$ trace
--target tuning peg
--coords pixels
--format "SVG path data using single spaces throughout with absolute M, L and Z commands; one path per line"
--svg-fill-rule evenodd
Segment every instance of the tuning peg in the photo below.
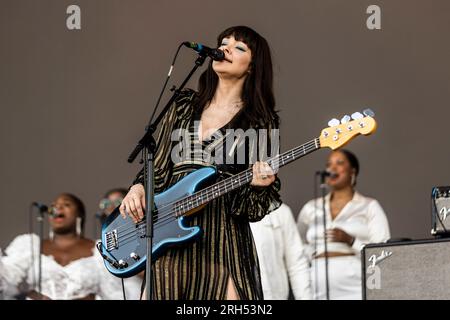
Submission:
M 334 118 L 332 119 L 328 122 L 328 126 L 332 127 L 334 126 L 338 126 L 340 123 L 341 122 L 337 119 Z
M 341 119 L 341 123 L 343 124 L 348 123 L 351 119 L 352 118 L 348 115 L 346 115 Z
M 366 116 L 370 117 L 374 117 L 375 115 L 375 114 L 370 108 L 366 108 L 368 109 L 363 110 L 363 114 Z
M 363 114 L 360 113 L 360 112 L 356 112 L 352 114 L 351 117 L 354 121 L 355 120 L 360 119 L 364 117 Z

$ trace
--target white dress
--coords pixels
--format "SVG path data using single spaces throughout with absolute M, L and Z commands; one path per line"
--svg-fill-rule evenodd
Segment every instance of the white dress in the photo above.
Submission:
M 378 201 L 355 192 L 352 200 L 348 202 L 337 216 L 333 220 L 330 213 L 330 193 L 325 197 L 326 223 L 326 229 L 337 228 L 356 238 L 352 246 L 341 242 L 327 242 L 327 251 L 351 254 L 347 256 L 332 257 L 328 259 L 328 274 L 330 299 L 347 300 L 362 299 L 361 266 L 360 252 L 365 244 L 385 242 L 390 236 L 388 221 L 382 208 Z M 312 259 L 314 255 L 319 255 L 324 252 L 325 243 L 324 238 L 322 198 L 309 201 L 303 208 L 298 217 L 298 227 L 303 240 L 307 245 L 308 256 L 311 260 L 311 276 L 313 287 L 314 298 L 321 300 L 326 298 L 325 263 L 325 258 Z
M 114 299 L 123 300 L 121 282 L 107 271 L 103 264 L 103 260 L 94 246 L 92 256 L 81 258 L 63 266 L 56 262 L 52 256 L 42 255 L 42 278 L 41 285 L 42 289 L 41 293 L 46 296 L 52 299 L 63 300 L 69 300 L 82 298 L 94 293 L 98 299 Z M 3 290 L 3 298 L 8 299 L 13 299 L 16 295 L 26 292 L 31 289 L 38 287 L 33 285 L 37 283 L 39 244 L 39 237 L 34 234 L 25 234 L 15 238 L 5 251 L 6 255 L 0 256 L 0 286 Z

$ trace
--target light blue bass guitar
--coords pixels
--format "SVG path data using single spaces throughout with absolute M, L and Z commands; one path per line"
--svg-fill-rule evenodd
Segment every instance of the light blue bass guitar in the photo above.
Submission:
M 189 227 L 185 226 L 185 217 L 193 214 L 198 211 L 210 201 L 251 182 L 253 170 L 249 169 L 213 184 L 217 173 L 215 167 L 204 167 L 189 174 L 171 187 L 154 197 L 155 207 L 153 214 L 154 218 L 154 232 L 152 256 L 155 260 L 162 255 L 169 246 L 183 245 L 200 237 L 203 232 L 199 226 Z M 146 229 L 145 219 L 136 224 L 129 217 L 123 219 L 117 207 L 103 224 L 101 240 L 99 248 L 105 261 L 106 268 L 113 274 L 119 277 L 130 277 L 145 269 L 146 261 Z M 279 168 L 321 148 L 327 147 L 334 150 L 342 146 L 359 134 L 368 135 L 375 131 L 376 125 L 373 112 L 368 109 L 362 113 L 356 113 L 352 115 L 353 120 L 347 116 L 342 121 L 336 120 L 330 123 L 330 127 L 323 129 L 319 137 L 268 160 L 268 164 L 275 168 Z

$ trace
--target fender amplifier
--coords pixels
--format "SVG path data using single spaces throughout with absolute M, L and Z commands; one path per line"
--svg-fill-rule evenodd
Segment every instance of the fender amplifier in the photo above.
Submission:
M 418 300 L 441 299 L 450 300 L 450 238 L 419 240 L 366 245 L 362 251 L 362 275 L 363 299 L 368 300 L 413 299 Z
M 433 187 L 431 196 L 432 200 L 432 206 L 431 210 L 432 214 L 432 229 L 431 231 L 432 235 L 439 235 L 450 236 L 450 189 L 449 185 L 444 187 Z

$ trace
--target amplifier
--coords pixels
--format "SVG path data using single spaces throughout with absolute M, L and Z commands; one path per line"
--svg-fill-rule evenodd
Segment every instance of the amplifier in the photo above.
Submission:
M 416 299 L 415 300 L 443 299 L 448 300 L 450 296 L 450 238 L 407 241 L 366 245 L 362 251 L 362 295 L 364 300 Z
M 432 229 L 431 231 L 432 235 L 450 235 L 450 219 L 446 219 L 450 217 L 450 189 L 449 185 L 444 187 L 433 187 L 432 190 L 431 200 L 432 224 Z

